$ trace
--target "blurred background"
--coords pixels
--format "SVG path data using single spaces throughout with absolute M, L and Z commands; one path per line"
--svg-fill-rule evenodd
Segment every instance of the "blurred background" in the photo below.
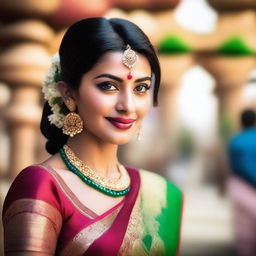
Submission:
M 247 108 L 256 109 L 256 4 L 255 0 L 69 0 L 1 0 L 0 5 L 0 179 L 0 211 L 6 193 L 12 180 L 25 166 L 42 161 L 49 156 L 44 149 L 45 140 L 39 130 L 43 99 L 41 91 L 41 83 L 50 64 L 50 56 L 56 52 L 63 34 L 69 25 L 82 18 L 99 16 L 127 18 L 141 27 L 150 38 L 158 54 L 162 69 L 162 81 L 159 97 L 159 107 L 152 109 L 144 121 L 142 138 L 141 142 L 134 141 L 120 148 L 119 158 L 124 164 L 157 172 L 167 177 L 182 189 L 185 197 L 181 247 L 181 256 L 224 256 L 235 255 L 234 245 L 233 218 L 232 205 L 225 186 L 229 176 L 229 170 L 226 151 L 227 143 L 232 135 L 240 130 L 239 121 L 240 112 Z M 0 231 L 0 255 L 2 251 L 2 225 Z

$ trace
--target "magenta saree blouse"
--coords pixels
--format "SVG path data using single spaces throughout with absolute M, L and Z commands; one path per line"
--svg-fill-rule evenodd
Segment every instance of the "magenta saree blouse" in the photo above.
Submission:
M 177 255 L 179 246 L 180 226 L 182 203 L 182 194 L 175 186 L 159 175 L 142 170 L 138 170 L 126 167 L 131 179 L 131 190 L 122 201 L 101 215 L 96 214 L 80 202 L 56 171 L 49 167 L 37 165 L 26 168 L 17 176 L 8 193 L 3 208 L 4 244 L 6 254 L 16 252 L 35 252 L 41 255 L 64 255 L 68 256 L 91 255 L 106 255 L 110 256 L 119 255 Z

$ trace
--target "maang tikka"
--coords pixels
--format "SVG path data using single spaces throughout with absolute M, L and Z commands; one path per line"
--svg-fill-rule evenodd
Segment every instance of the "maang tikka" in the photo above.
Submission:
M 83 128 L 83 122 L 81 118 L 78 114 L 74 112 L 76 108 L 76 104 L 75 103 L 72 99 L 68 98 L 64 100 L 64 102 L 67 108 L 69 109 L 70 113 L 65 116 L 62 129 L 63 133 L 72 137 L 77 134 L 82 132 Z
M 130 45 L 128 44 L 125 51 L 124 52 L 122 58 L 122 63 L 127 67 L 130 69 L 135 66 L 138 60 L 138 56 L 135 51 L 131 49 Z M 127 76 L 127 77 L 129 80 L 133 78 L 132 73 L 131 75 L 131 71 L 130 71 Z

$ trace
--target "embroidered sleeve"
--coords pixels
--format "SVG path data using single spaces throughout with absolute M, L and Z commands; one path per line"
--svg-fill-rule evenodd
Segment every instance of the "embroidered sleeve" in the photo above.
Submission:
M 5 255 L 25 255 L 29 254 L 38 255 L 54 255 L 57 241 L 57 238 L 61 228 L 63 216 L 61 210 L 62 206 L 60 197 L 57 186 L 56 186 L 52 177 L 48 172 L 36 166 L 29 166 L 16 177 L 7 194 L 3 207 L 4 244 Z
M 4 232 L 4 245 L 5 255 L 23 253 L 33 252 L 33 255 L 54 255 L 56 246 L 57 238 L 61 228 L 62 220 L 61 216 L 58 210 L 51 205 L 41 200 L 24 198 L 14 201 L 6 211 L 3 218 Z

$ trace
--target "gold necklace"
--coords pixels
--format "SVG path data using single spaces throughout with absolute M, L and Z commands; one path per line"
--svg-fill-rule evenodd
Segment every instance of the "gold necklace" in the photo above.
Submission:
M 120 175 L 118 179 L 114 181 L 105 177 L 99 173 L 95 171 L 85 164 L 84 165 L 83 161 L 79 159 L 71 149 L 71 148 L 64 144 L 63 148 L 68 159 L 71 164 L 73 165 L 82 173 L 87 177 L 95 182 L 100 185 L 111 190 L 119 191 L 127 189 L 130 185 L 130 178 L 124 166 L 120 164 L 117 165 Z

